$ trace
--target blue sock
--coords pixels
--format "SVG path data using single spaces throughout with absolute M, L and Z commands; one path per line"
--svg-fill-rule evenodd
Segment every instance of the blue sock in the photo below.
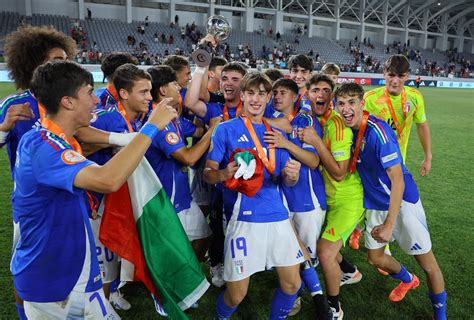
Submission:
M 413 275 L 407 271 L 407 269 L 402 265 L 401 264 L 401 269 L 399 273 L 394 274 L 390 274 L 390 276 L 396 279 L 400 280 L 405 283 L 408 283 L 412 281 L 413 277 Z
M 26 314 L 25 313 L 24 306 L 20 304 L 16 303 L 15 303 L 18 314 L 20 320 L 27 320 Z
M 435 293 L 429 292 L 429 297 L 433 305 L 434 317 L 435 320 L 445 320 L 447 319 L 446 314 L 446 302 L 447 296 L 446 291 L 444 291 L 436 295 Z
M 295 301 L 297 297 L 297 294 L 290 295 L 283 292 L 281 288 L 277 288 L 274 293 L 271 306 L 270 315 L 269 319 L 272 320 L 281 319 L 285 319 L 291 311 L 293 307 Z
M 308 289 L 312 297 L 313 296 L 317 294 L 322 294 L 322 290 L 321 288 L 319 279 L 316 270 L 312 268 L 309 268 L 304 270 L 300 271 L 300 275 L 302 280 L 302 283 L 304 283 Z
M 111 293 L 117 291 L 117 289 L 120 284 L 120 279 L 118 278 L 116 279 L 110 283 L 110 291 Z
M 224 292 L 226 291 L 222 291 L 218 297 L 217 299 L 216 308 L 216 313 L 215 318 L 220 320 L 227 319 L 228 319 L 237 308 L 239 306 L 232 308 L 227 305 L 224 300 Z

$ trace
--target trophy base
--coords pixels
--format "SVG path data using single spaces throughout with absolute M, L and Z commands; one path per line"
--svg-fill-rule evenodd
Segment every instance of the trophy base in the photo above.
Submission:
M 212 59 L 212 54 L 206 50 L 201 48 L 199 48 L 194 51 L 191 56 L 192 56 L 193 61 L 200 67 L 207 67 L 210 63 Z

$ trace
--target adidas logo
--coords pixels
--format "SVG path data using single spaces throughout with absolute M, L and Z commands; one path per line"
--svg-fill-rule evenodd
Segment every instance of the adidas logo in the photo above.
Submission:
M 297 256 L 296 257 L 297 259 L 304 256 L 303 255 L 303 254 L 301 250 L 298 250 Z
M 332 228 L 328 230 L 327 229 L 326 233 L 331 235 L 334 236 L 335 235 L 334 230 L 334 228 Z
M 435 303 L 437 304 L 433 304 L 434 307 L 438 309 L 444 307 L 444 304 L 440 303 Z
M 415 243 L 411 248 L 410 250 L 413 251 L 420 250 L 422 249 L 420 245 L 417 243 Z
M 249 141 L 245 134 L 244 134 L 236 141 L 239 142 L 249 142 Z

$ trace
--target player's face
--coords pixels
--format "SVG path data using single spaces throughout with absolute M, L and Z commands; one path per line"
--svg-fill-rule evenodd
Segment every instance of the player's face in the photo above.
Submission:
M 47 57 L 45 62 L 56 60 L 65 60 L 67 59 L 67 55 L 65 51 L 61 48 L 60 48 L 56 47 L 58 48 L 53 48 L 48 52 Z
M 169 83 L 164 87 L 165 93 L 165 98 L 171 98 L 173 99 L 171 103 L 176 110 L 180 113 L 181 111 L 181 102 L 180 87 L 177 82 L 178 81 L 174 81 Z
M 226 71 L 221 74 L 221 78 L 220 85 L 221 91 L 224 95 L 224 99 L 227 101 L 233 102 L 240 98 L 240 92 L 241 94 L 240 85 L 243 77 L 242 74 L 236 71 Z
M 146 79 L 139 79 L 141 80 L 134 81 L 134 85 L 131 90 L 127 95 L 128 97 L 126 98 L 127 104 L 131 109 L 139 113 L 144 113 L 148 112 L 149 108 L 149 102 L 152 100 L 151 91 L 152 86 L 150 81 Z
M 351 96 L 347 95 L 345 96 L 340 96 L 337 98 L 336 107 L 337 110 L 342 117 L 345 124 L 349 127 L 356 129 L 358 129 L 363 115 L 364 100 L 360 100 L 357 96 Z
M 181 68 L 180 71 L 176 72 L 177 80 L 177 81 L 180 86 L 180 87 L 185 88 L 187 87 L 188 83 L 191 79 L 191 71 L 189 67 L 190 66 L 185 66 Z
M 388 91 L 391 95 L 399 95 L 403 89 L 405 82 L 408 78 L 408 73 L 401 74 L 401 75 L 393 73 L 394 72 L 384 72 L 384 78 L 386 82 L 386 87 Z
M 242 92 L 242 100 L 244 103 L 244 110 L 249 116 L 256 117 L 262 116 L 265 110 L 266 105 L 270 98 L 270 94 L 266 92 L 266 91 L 262 83 L 259 87 L 250 88 Z
M 96 104 L 100 102 L 96 95 L 95 95 L 93 86 L 88 84 L 81 87 L 77 92 L 76 97 L 70 97 L 70 101 L 72 102 L 75 113 L 75 118 L 78 122 L 78 126 L 89 126 L 92 119 L 93 115 L 92 113 L 96 106 Z
M 316 116 L 323 116 L 329 106 L 333 96 L 331 86 L 327 82 L 321 81 L 319 83 L 311 85 L 307 93 L 307 96 L 311 103 L 313 111 Z
M 291 79 L 297 83 L 299 89 L 301 89 L 305 87 L 307 81 L 310 79 L 311 75 L 311 71 L 298 66 L 298 67 L 291 68 L 289 74 Z
M 335 85 L 337 85 L 338 77 L 338 75 L 332 74 L 327 74 L 328 77 L 333 81 Z
M 209 77 L 210 79 L 214 79 L 218 82 L 221 77 L 223 66 L 217 66 L 213 71 L 209 71 Z
M 298 98 L 298 96 L 292 91 L 285 87 L 281 86 L 276 88 L 273 91 L 273 95 L 274 99 L 273 101 L 275 109 L 281 112 L 283 112 L 288 109 L 291 108 L 292 111 L 294 107 L 294 104 Z

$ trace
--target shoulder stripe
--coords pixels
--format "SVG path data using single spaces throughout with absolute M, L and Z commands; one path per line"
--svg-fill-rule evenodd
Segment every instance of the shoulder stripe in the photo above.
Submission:
M 334 122 L 336 125 L 336 140 L 338 141 L 342 141 L 344 138 L 344 124 L 342 120 L 339 116 L 334 116 Z
M 65 149 L 70 146 L 66 144 L 62 139 L 48 131 L 46 131 L 46 136 L 48 140 L 55 144 L 61 149 Z
M 0 103 L 0 109 L 3 109 L 6 105 L 10 105 L 12 101 L 18 100 L 27 97 L 29 94 L 28 90 L 24 92 L 19 94 L 15 94 L 7 97 Z
M 368 121 L 368 125 L 375 131 L 381 142 L 383 144 L 387 143 L 388 138 L 387 138 L 386 134 L 381 126 L 372 120 L 370 118 Z

